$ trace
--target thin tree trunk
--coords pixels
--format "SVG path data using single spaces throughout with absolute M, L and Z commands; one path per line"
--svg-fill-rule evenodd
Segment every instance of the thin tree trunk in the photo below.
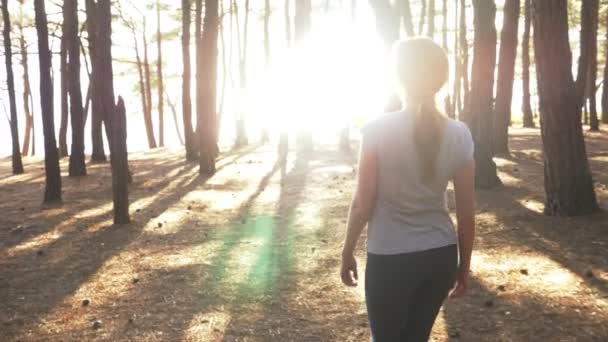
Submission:
M 127 135 L 126 111 L 123 99 L 119 96 L 118 101 L 114 110 L 112 110 L 108 118 L 109 124 L 111 128 L 111 148 L 112 152 L 111 157 L 112 179 L 114 223 L 116 225 L 130 223 L 128 186 L 130 179 L 128 164 L 128 157 L 126 140 Z
M 399 37 L 400 18 L 402 14 L 400 13 L 399 9 L 394 7 L 390 0 L 370 0 L 370 3 L 374 12 L 376 20 L 376 27 L 384 42 L 386 50 L 389 50 L 392 46 L 392 45 Z M 296 2 L 296 16 L 295 18 L 296 42 L 302 39 L 298 37 L 298 31 L 301 31 L 305 36 L 308 32 L 310 24 L 310 16 L 309 14 L 311 5 L 310 0 L 302 0 Z
M 225 14 L 224 7 L 224 3 L 222 0 L 220 3 L 220 15 L 219 32 L 221 48 L 222 64 L 222 79 L 221 84 L 222 84 L 220 100 L 219 101 L 217 117 L 217 125 L 216 129 L 218 141 L 217 139 L 216 144 L 219 143 L 219 134 L 221 127 L 222 120 L 222 116 L 224 111 L 224 107 L 226 91 L 226 86 L 228 71 L 226 56 L 226 44 L 224 34 L 224 20 Z
M 522 41 L 522 79 L 523 97 L 522 102 L 523 122 L 523 126 L 530 128 L 535 127 L 530 97 L 530 56 L 529 52 L 531 25 L 532 22 L 531 17 L 531 7 L 530 0 L 525 0 L 524 9 L 525 13 L 524 26 L 524 31 Z
M 201 128 L 202 112 L 204 104 L 202 96 L 204 77 L 205 77 L 203 69 L 203 57 L 204 49 L 202 41 L 202 24 L 203 20 L 202 15 L 202 11 L 203 7 L 202 0 L 195 0 L 195 50 L 196 72 L 196 87 L 195 91 L 196 111 L 196 117 L 197 121 L 196 126 L 196 131 L 194 137 L 194 146 L 196 146 L 196 154 L 200 163 L 200 155 L 201 137 L 202 133 L 200 129 Z
M 287 47 L 291 47 L 292 43 L 292 34 L 291 21 L 290 4 L 290 0 L 285 0 L 284 11 L 285 25 L 286 41 Z
M 442 13 L 442 45 L 446 52 L 449 52 L 448 42 L 447 38 L 448 24 L 448 4 L 447 0 L 443 0 Z
M 300 44 L 310 31 L 311 25 L 311 16 L 312 6 L 310 0 L 300 0 L 296 2 L 294 25 L 295 23 L 295 38 L 296 44 Z M 312 131 L 308 128 L 305 128 L 298 134 L 299 136 L 297 140 L 298 148 L 299 149 L 305 152 L 311 151 L 313 147 Z
M 65 0 L 63 6 L 63 12 L 65 31 L 66 34 L 65 39 L 68 61 L 67 68 L 68 72 L 67 77 L 69 89 L 71 128 L 72 133 L 71 138 L 71 150 L 69 162 L 69 175 L 74 177 L 86 175 L 84 133 L 84 116 L 81 89 L 80 76 L 80 43 L 78 35 L 78 7 L 77 0 Z
M 10 30 L 11 31 L 9 12 L 7 0 L 2 0 L 2 14 L 4 26 L 3 27 L 3 36 L 5 52 L 5 61 L 7 77 L 7 84 L 9 96 L 10 116 L 10 126 L 12 142 L 12 168 L 13 174 L 22 174 L 24 171 L 22 162 L 18 127 L 16 102 L 14 82 L 14 77 L 12 65 L 12 56 Z
M 24 140 L 22 148 L 22 155 L 27 156 L 30 149 L 30 142 L 31 140 L 32 151 L 32 155 L 34 155 L 34 147 L 33 116 L 33 106 L 29 107 L 32 99 L 29 77 L 28 55 L 27 46 L 23 29 L 23 15 L 22 10 L 23 6 L 23 2 L 20 2 L 20 19 L 18 23 L 19 33 L 19 39 L 21 59 L 21 64 L 23 71 L 23 102 L 24 112 L 26 119 L 25 123 Z
M 476 185 L 480 188 L 489 189 L 501 184 L 497 174 L 496 166 L 493 160 L 493 103 L 494 74 L 496 55 L 496 35 L 495 22 L 496 6 L 493 0 L 473 0 L 475 36 L 474 41 L 474 53 L 473 58 L 470 113 L 464 119 L 470 128 L 475 143 Z
M 40 76 L 40 93 L 43 127 L 45 151 L 45 171 L 46 179 L 45 186 L 44 203 L 48 204 L 56 202 L 61 202 L 61 181 L 59 163 L 58 151 L 55 139 L 53 97 L 53 86 L 51 76 L 51 54 L 49 49 L 47 20 L 44 0 L 35 0 L 35 20 L 38 39 L 39 62 Z
M 418 34 L 422 36 L 423 32 L 425 22 L 425 18 L 427 11 L 427 5 L 426 0 L 422 0 L 420 1 L 421 5 L 421 8 L 419 24 L 418 29 Z
M 91 120 L 92 149 L 91 162 L 103 162 L 107 161 L 104 148 L 102 127 L 104 120 L 104 115 L 101 95 L 100 85 L 102 74 L 100 69 L 99 44 L 97 15 L 98 7 L 94 0 L 86 0 L 87 29 L 89 38 L 89 52 L 91 63 L 91 91 L 92 111 Z
M 575 83 L 575 92 L 577 96 L 579 111 L 581 110 L 584 102 L 585 94 L 585 89 L 587 85 L 588 68 L 589 68 L 592 45 L 591 39 L 593 27 L 593 12 L 594 4 L 597 0 L 582 1 L 581 10 L 580 47 L 580 54 L 578 62 L 577 76 Z M 535 8 L 539 5 L 535 2 Z M 537 41 L 535 37 L 535 42 Z
M 405 30 L 407 36 L 410 37 L 415 36 L 414 25 L 413 25 L 411 9 L 410 2 L 409 0 L 402 0 L 398 2 L 398 6 L 400 7 L 400 11 L 403 21 L 404 30 Z
M 61 106 L 61 110 L 59 134 L 59 157 L 62 158 L 68 156 L 67 139 L 67 131 L 69 111 L 69 103 L 68 92 L 69 90 L 67 64 L 66 30 L 65 19 L 62 25 L 62 36 L 60 42 L 60 86 L 61 92 L 60 96 Z
M 240 85 L 241 95 L 243 95 L 246 90 L 247 84 L 247 61 L 248 39 L 248 33 L 249 11 L 250 11 L 249 4 L 249 0 L 245 0 L 244 17 L 242 48 L 239 49 L 239 63 Z M 236 134 L 235 147 L 241 147 L 248 144 L 248 139 L 246 131 L 246 121 L 245 114 L 242 107 L 237 115 L 236 126 Z M 238 24 L 238 8 L 236 5 L 236 0 L 235 0 L 235 9 L 237 9 L 237 26 Z
M 164 146 L 164 105 L 163 101 L 164 97 L 164 91 L 162 65 L 162 36 L 160 30 L 161 19 L 160 18 L 160 4 L 159 0 L 157 0 L 156 4 L 157 12 L 157 30 L 156 34 L 157 42 L 157 71 L 158 93 L 158 105 L 159 131 L 158 129 L 159 137 L 159 146 L 162 147 Z
M 500 47 L 496 91 L 494 134 L 495 138 L 494 143 L 494 152 L 498 154 L 509 154 L 508 139 L 508 131 L 511 119 L 511 110 L 516 56 L 517 52 L 518 26 L 519 18 L 520 0 L 506 0 L 503 9 L 504 14 L 503 19 L 503 26 L 500 41 Z
M 572 56 L 568 38 L 568 20 L 566 0 L 533 0 L 533 6 L 535 55 L 540 103 L 541 131 L 544 161 L 544 179 L 546 198 L 544 213 L 548 215 L 557 216 L 571 216 L 591 213 L 599 210 L 595 194 L 582 131 L 580 98 L 572 75 Z
M 591 28 L 588 33 L 589 35 L 589 45 L 588 79 L 587 83 L 588 85 L 589 111 L 589 122 L 591 131 L 599 131 L 599 122 L 597 110 L 596 99 L 597 64 L 597 53 L 598 49 L 597 44 L 597 36 L 599 16 L 599 0 L 589 0 L 588 2 L 591 8 L 590 10 L 591 14 Z
M 194 146 L 193 135 L 194 135 L 192 123 L 192 111 L 191 88 L 191 64 L 190 47 L 191 25 L 191 0 L 182 0 L 182 50 L 183 64 L 182 87 L 183 88 L 182 97 L 183 123 L 185 139 L 186 159 L 190 161 L 193 161 L 197 159 L 196 149 Z
M 215 132 L 216 122 L 217 70 L 217 51 L 219 19 L 218 10 L 218 0 L 206 0 L 205 5 L 205 14 L 203 26 L 203 33 L 201 39 L 202 50 L 204 51 L 202 70 L 204 77 L 199 78 L 197 81 L 201 82 L 201 92 L 202 102 L 204 106 L 199 113 L 198 128 L 200 136 L 199 173 L 202 175 L 210 175 L 214 174 L 216 170 L 215 163 L 218 151 L 216 141 L 217 132 Z
M 466 8 L 466 0 L 460 0 L 460 23 L 459 27 L 460 35 L 460 43 L 459 41 L 461 55 L 462 69 L 461 67 L 463 97 L 463 101 L 462 105 L 461 114 L 465 114 L 469 112 L 470 108 L 470 96 L 469 73 L 469 46 L 467 37 Z
M 143 70 L 144 68 L 139 51 L 138 42 L 135 29 L 136 28 L 132 27 L 133 40 L 139 79 L 139 87 L 140 95 L 142 103 L 142 109 L 144 118 L 144 122 L 149 149 L 157 148 L 156 140 L 155 139 L 150 107 L 149 109 L 148 104 L 146 93 L 146 83 Z
M 148 43 L 146 35 L 146 21 L 144 18 L 143 25 L 143 30 L 142 34 L 144 54 L 144 59 L 143 63 L 144 73 L 145 86 L 146 98 L 146 107 L 151 124 L 152 122 L 152 89 L 151 78 L 150 65 L 148 57 Z
M 269 66 L 270 62 L 270 45 L 269 22 L 271 13 L 270 0 L 265 0 L 264 15 L 263 28 L 264 26 L 264 40 L 265 64 L 266 68 Z
M 435 28 L 435 0 L 427 0 L 429 1 L 428 6 L 428 19 L 427 32 L 427 36 L 431 38 L 432 39 L 434 38 Z
M 171 110 L 174 123 L 176 129 L 176 133 L 179 141 L 181 145 L 184 145 L 184 140 L 182 137 L 182 133 L 180 132 L 178 119 L 177 110 L 174 103 L 171 101 L 170 97 L 165 88 L 165 96 L 170 109 Z
M 458 29 L 458 20 L 459 16 L 458 9 L 458 4 L 455 4 L 454 9 L 454 49 L 453 53 L 454 59 L 454 74 L 452 104 L 452 108 L 449 114 L 450 114 L 452 118 L 456 118 L 460 109 L 461 85 L 461 81 L 462 77 L 461 72 L 462 65 L 461 65 L 459 48 Z
M 608 124 L 608 58 L 605 58 L 605 62 L 604 67 L 602 85 L 601 105 L 602 111 L 602 123 Z M 605 56 L 608 56 L 608 15 L 606 15 L 605 27 L 606 33 L 605 42 L 604 46 Z

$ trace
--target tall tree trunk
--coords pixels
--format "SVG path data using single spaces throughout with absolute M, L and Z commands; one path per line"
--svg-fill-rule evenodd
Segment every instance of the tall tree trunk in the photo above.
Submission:
M 47 204 L 61 201 L 61 181 L 59 163 L 58 151 L 55 138 L 53 98 L 53 86 L 51 76 L 51 54 L 49 49 L 47 20 L 44 0 L 35 0 L 35 20 L 38 39 L 39 62 L 40 76 L 40 93 L 43 128 L 45 151 L 45 166 L 46 182 L 44 198 L 44 203 Z
M 415 36 L 414 25 L 413 25 L 411 8 L 409 0 L 402 0 L 398 2 L 398 4 L 400 13 L 403 20 L 403 25 L 407 36 L 410 37 Z
M 22 174 L 24 171 L 22 162 L 19 138 L 15 92 L 14 83 L 14 76 L 12 66 L 12 56 L 10 30 L 11 31 L 9 12 L 7 0 L 2 0 L 3 33 L 3 37 L 5 52 L 5 61 L 7 77 L 7 83 L 9 96 L 10 116 L 10 126 L 12 142 L 12 168 L 13 174 Z
M 284 11 L 285 25 L 286 41 L 287 47 L 291 47 L 292 43 L 292 34 L 291 21 L 290 4 L 290 0 L 285 0 Z
M 310 31 L 311 25 L 311 13 L 312 9 L 311 0 L 300 0 L 296 2 L 294 25 L 295 23 L 295 38 L 296 44 L 302 43 L 303 39 L 307 36 Z M 313 144 L 312 133 L 310 129 L 307 128 L 300 131 L 297 141 L 298 149 L 306 152 L 313 150 Z M 396 26 L 398 29 L 398 21 Z M 395 18 L 396 15 L 392 14 Z
M 270 0 L 265 0 L 264 13 L 264 19 L 263 23 L 264 31 L 264 46 L 265 66 L 268 67 L 270 63 L 270 45 L 269 22 L 271 13 Z
M 156 34 L 157 42 L 157 71 L 158 93 L 158 100 L 159 134 L 159 146 L 162 147 L 164 146 L 164 105 L 163 101 L 164 97 L 162 63 L 162 37 L 160 29 L 161 20 L 160 19 L 160 4 L 159 0 L 156 1 L 157 17 L 157 30 Z
M 23 71 L 23 102 L 24 112 L 26 119 L 25 123 L 24 140 L 22 148 L 22 155 L 27 156 L 30 150 L 30 142 L 31 140 L 32 151 L 31 155 L 34 155 L 34 143 L 33 120 L 33 106 L 30 106 L 32 99 L 29 77 L 28 54 L 26 41 L 23 28 L 23 14 L 22 10 L 23 6 L 23 2 L 20 2 L 20 19 L 18 23 L 20 52 L 21 56 L 21 64 Z
M 68 72 L 67 77 L 69 89 L 71 128 L 72 133 L 71 138 L 71 150 L 69 162 L 69 176 L 82 176 L 86 175 L 84 135 L 84 117 L 80 78 L 80 43 L 78 35 L 78 7 L 77 0 L 65 0 L 63 6 L 63 12 L 65 31 L 65 41 L 68 58 L 67 68 Z
M 420 10 L 421 10 L 418 29 L 418 34 L 421 35 L 423 34 L 424 25 L 425 21 L 425 17 L 427 12 L 427 5 L 426 0 L 421 0 L 420 3 L 421 3 L 421 7 Z
M 152 87 L 151 78 L 150 65 L 148 57 L 148 44 L 146 30 L 146 21 L 144 18 L 143 25 L 143 29 L 142 34 L 144 54 L 144 59 L 143 63 L 144 73 L 145 86 L 146 98 L 146 107 L 148 111 L 148 115 L 150 118 L 151 123 L 152 121 Z
M 605 62 L 603 74 L 602 89 L 601 101 L 602 115 L 602 123 L 608 124 L 608 58 L 605 58 Z M 605 56 L 608 56 L 608 15 L 606 15 L 605 27 L 606 33 L 604 49 L 605 51 Z
M 460 110 L 461 96 L 461 91 L 462 74 L 461 70 L 462 68 L 462 64 L 460 60 L 459 42 L 458 31 L 458 19 L 459 17 L 458 4 L 455 4 L 454 9 L 454 26 L 455 24 L 454 33 L 454 48 L 453 52 L 454 62 L 454 78 L 453 85 L 452 106 L 451 111 L 447 114 L 449 114 L 451 118 L 456 118 L 457 114 Z
M 448 4 L 447 0 L 443 0 L 442 13 L 442 45 L 444 49 L 445 49 L 447 53 L 449 49 L 448 44 L 447 34 L 448 28 Z
M 525 0 L 524 7 L 525 14 L 524 25 L 524 31 L 522 41 L 522 79 L 523 97 L 522 102 L 523 122 L 523 126 L 530 128 L 535 127 L 530 97 L 530 57 L 529 50 L 531 26 L 531 7 L 530 0 Z
M 599 124 L 596 101 L 597 62 L 597 53 L 598 49 L 597 44 L 597 35 L 599 20 L 599 0 L 587 0 L 590 7 L 590 12 L 591 28 L 588 33 L 589 47 L 588 73 L 587 77 L 589 105 L 589 122 L 591 131 L 599 131 Z
M 174 125 L 176 130 L 176 134 L 180 143 L 180 145 L 184 145 L 184 140 L 180 131 L 179 126 L 179 122 L 178 117 L 177 110 L 174 103 L 172 102 L 170 97 L 165 87 L 165 95 L 167 102 L 172 114 Z
M 192 145 L 194 145 L 193 137 L 192 114 L 191 85 L 191 60 L 190 56 L 191 16 L 191 0 L 182 0 L 182 50 L 183 64 L 182 87 L 183 88 L 182 97 L 183 123 L 185 139 L 186 159 L 190 161 L 193 161 L 197 159 L 196 148 Z
M 130 179 L 128 164 L 128 157 L 126 140 L 127 135 L 126 111 L 123 99 L 119 96 L 115 109 L 110 112 L 108 119 L 111 132 L 111 159 L 112 177 L 114 225 L 130 223 L 128 186 Z
M 401 13 L 393 6 L 390 0 L 370 0 L 370 4 L 374 12 L 376 20 L 376 27 L 384 42 L 386 50 L 389 50 L 394 42 L 399 38 L 399 26 Z M 295 29 L 296 43 L 302 39 L 308 32 L 310 28 L 310 22 L 311 0 L 298 0 L 296 4 Z
M 432 39 L 434 38 L 435 28 L 435 0 L 429 0 L 428 5 L 428 19 L 427 32 L 427 36 L 431 38 Z
M 502 183 L 497 175 L 496 165 L 493 160 L 493 100 L 494 74 L 496 55 L 496 36 L 495 21 L 496 7 L 493 0 L 473 0 L 474 14 L 474 26 L 475 30 L 473 60 L 472 75 L 470 113 L 466 114 L 465 121 L 469 125 L 475 143 L 476 185 L 480 188 L 492 188 Z
M 587 85 L 588 67 L 589 69 L 592 45 L 591 39 L 593 34 L 593 12 L 594 4 L 597 0 L 582 1 L 581 10 L 580 47 L 580 54 L 578 62 L 577 76 L 575 83 L 575 91 L 577 98 L 579 111 L 581 110 L 584 102 L 585 94 L 585 89 Z M 534 4 L 535 8 L 539 5 L 535 2 Z M 535 36 L 535 42 L 537 41 Z
M 196 126 L 196 131 L 194 137 L 194 145 L 196 148 L 196 154 L 200 163 L 200 150 L 202 132 L 200 131 L 201 125 L 202 112 L 204 104 L 202 96 L 204 78 L 203 65 L 203 57 L 204 49 L 202 41 L 202 27 L 203 21 L 202 14 L 203 4 L 202 0 L 195 0 L 195 47 L 196 87 L 195 91 L 196 111 L 196 117 L 197 121 Z
M 62 158 L 68 156 L 67 139 L 67 131 L 69 111 L 69 101 L 68 92 L 69 90 L 67 64 L 66 30 L 65 19 L 62 25 L 62 36 L 60 42 L 60 84 L 61 92 L 60 96 L 61 106 L 61 110 L 59 134 L 59 157 Z
M 205 5 L 205 14 L 203 26 L 203 31 L 201 39 L 201 46 L 204 54 L 202 60 L 202 76 L 197 81 L 202 83 L 200 96 L 202 97 L 201 103 L 205 106 L 199 112 L 198 129 L 200 142 L 199 167 L 200 165 L 199 173 L 202 175 L 210 175 L 214 174 L 216 170 L 215 163 L 217 156 L 216 131 L 215 133 L 216 121 L 217 71 L 217 51 L 219 19 L 218 8 L 218 0 L 206 0 Z
M 462 67 L 461 69 L 462 81 L 463 101 L 462 106 L 461 113 L 467 113 L 470 109 L 470 96 L 469 73 L 469 47 L 467 35 L 466 6 L 466 0 L 460 0 L 460 20 L 459 29 L 460 41 L 459 43 L 460 47 Z
M 495 136 L 494 145 L 495 153 L 502 154 L 509 154 L 508 139 L 508 131 L 511 119 L 511 110 L 515 63 L 517 51 L 518 29 L 520 2 L 519 0 L 506 0 L 503 9 L 503 27 L 501 32 L 499 58 L 496 89 L 494 135 Z
M 98 7 L 94 0 L 85 0 L 87 20 L 87 28 L 89 40 L 89 52 L 91 63 L 91 93 L 92 109 L 91 122 L 92 150 L 91 161 L 96 163 L 107 161 L 104 148 L 103 135 L 102 128 L 104 120 L 103 106 L 101 96 L 100 83 L 103 76 L 100 69 L 99 46 L 98 27 L 99 25 L 97 17 Z
M 221 128 L 222 116 L 224 108 L 228 70 L 226 51 L 226 44 L 224 28 L 224 19 L 225 17 L 224 2 L 220 0 L 220 11 L 219 34 L 221 47 L 222 65 L 221 95 L 219 100 L 217 118 L 217 125 L 216 129 L 218 141 L 215 142 L 219 144 L 219 133 Z M 230 51 L 230 60 L 232 54 Z
M 249 0 L 245 0 L 243 33 L 242 46 L 239 50 L 239 63 L 240 87 L 241 95 L 243 95 L 246 90 L 247 84 L 247 61 L 248 39 L 248 33 L 249 11 L 250 11 L 249 4 Z M 244 109 L 239 107 L 239 113 L 237 114 L 236 127 L 236 134 L 235 147 L 241 147 L 248 144 L 248 140 L 246 132 L 246 123 Z M 238 24 L 238 10 L 236 4 L 236 0 L 234 0 L 235 4 L 234 8 L 237 9 L 237 26 Z
M 137 66 L 139 81 L 139 88 L 142 105 L 142 109 L 144 118 L 144 122 L 148 144 L 150 149 L 156 148 L 157 146 L 154 134 L 153 123 L 151 115 L 151 111 L 148 104 L 146 93 L 146 83 L 143 70 L 144 68 L 139 51 L 136 29 L 132 27 L 133 40 Z
M 537 70 L 541 123 L 541 135 L 543 143 L 545 194 L 546 192 L 545 215 L 568 216 L 587 214 L 598 210 L 591 174 L 587 158 L 581 123 L 580 99 L 575 91 L 575 85 L 572 75 L 572 57 L 568 37 L 567 0 L 533 0 L 534 36 L 535 57 Z

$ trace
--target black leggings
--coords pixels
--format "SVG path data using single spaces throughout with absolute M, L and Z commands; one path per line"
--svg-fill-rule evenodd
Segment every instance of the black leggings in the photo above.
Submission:
M 366 301 L 373 342 L 410 342 L 427 341 L 431 332 L 432 327 L 442 304 L 453 285 L 457 268 L 457 245 L 451 245 L 443 247 L 419 252 L 392 255 L 380 255 L 368 253 L 365 283 Z

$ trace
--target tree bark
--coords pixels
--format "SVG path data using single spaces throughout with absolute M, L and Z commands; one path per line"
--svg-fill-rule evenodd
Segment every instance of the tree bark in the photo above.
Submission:
M 103 74 L 100 69 L 100 57 L 98 56 L 101 52 L 99 49 L 99 39 L 98 35 L 99 25 L 97 17 L 98 5 L 94 0 L 86 0 L 87 29 L 89 38 L 89 52 L 91 63 L 91 93 L 92 109 L 91 122 L 92 150 L 91 161 L 95 163 L 106 162 L 107 160 L 104 147 L 102 127 L 104 122 L 104 117 L 100 86 L 101 79 Z
M 599 131 L 599 124 L 596 101 L 597 62 L 597 53 L 598 49 L 597 44 L 597 35 L 599 20 L 599 0 L 588 0 L 587 2 L 591 8 L 590 9 L 591 28 L 588 33 L 589 47 L 587 85 L 589 104 L 589 123 L 591 131 Z
M 128 186 L 129 182 L 128 157 L 126 139 L 127 135 L 126 112 L 123 99 L 119 96 L 115 109 L 111 111 L 108 119 L 111 132 L 111 158 L 112 178 L 113 202 L 114 224 L 117 225 L 130 223 Z
M 601 104 L 602 112 L 602 123 L 608 124 L 608 58 L 605 58 L 605 62 L 604 66 L 602 86 Z M 608 56 L 608 15 L 606 15 L 605 27 L 606 33 L 605 42 L 604 46 L 605 56 Z
M 160 4 L 159 0 L 156 1 L 157 17 L 157 30 L 156 34 L 157 42 L 157 68 L 158 96 L 158 100 L 159 136 L 159 146 L 162 147 L 164 146 L 164 90 L 162 66 L 162 37 L 160 29 L 161 20 L 160 17 Z
M 310 32 L 311 24 L 311 14 L 312 8 L 310 0 L 300 0 L 296 2 L 295 15 L 295 38 L 296 44 L 301 44 L 303 40 L 308 34 Z M 298 147 L 301 151 L 307 152 L 313 150 L 313 144 L 312 133 L 309 128 L 300 131 L 297 141 Z M 395 25 L 398 30 L 398 20 Z M 391 15 L 396 18 L 395 14 Z
M 271 14 L 270 0 L 265 0 L 264 13 L 263 21 L 264 39 L 264 47 L 265 65 L 266 69 L 270 63 L 270 43 L 269 22 Z
M 239 48 L 239 65 L 240 85 L 241 95 L 243 95 L 246 90 L 247 84 L 247 61 L 248 39 L 248 33 L 249 11 L 250 11 L 249 4 L 249 0 L 245 0 L 243 34 L 242 47 Z M 248 144 L 248 139 L 246 131 L 246 119 L 241 107 L 237 116 L 236 125 L 236 132 L 235 147 L 239 148 Z M 237 26 L 238 24 L 238 8 L 235 1 L 235 5 L 234 8 L 237 9 Z
M 203 54 L 201 71 L 203 76 L 196 80 L 201 83 L 201 103 L 203 106 L 198 113 L 200 115 L 198 119 L 199 145 L 199 173 L 202 175 L 210 175 L 214 174 L 216 170 L 215 163 L 218 151 L 216 141 L 217 132 L 215 132 L 216 122 L 217 70 L 217 51 L 219 19 L 218 10 L 218 0 L 206 0 L 205 5 L 205 14 L 201 39 L 201 46 Z
M 144 54 L 143 68 L 144 68 L 145 91 L 146 95 L 146 106 L 150 120 L 150 124 L 152 125 L 152 89 L 151 78 L 150 65 L 148 57 L 148 45 L 146 27 L 146 21 L 144 18 L 143 23 L 143 28 L 142 35 Z M 152 131 L 153 134 L 153 128 Z
M 519 0 L 506 0 L 504 6 L 503 27 L 501 32 L 499 58 L 497 78 L 496 92 L 494 133 L 495 139 L 494 143 L 495 153 L 500 154 L 509 154 L 508 139 L 508 131 L 511 119 L 511 109 L 515 67 L 515 63 L 517 51 L 518 29 L 520 2 Z
M 592 46 L 591 38 L 593 35 L 593 13 L 594 3 L 599 0 L 588 0 L 582 2 L 581 8 L 580 43 L 580 54 L 578 62 L 577 76 L 575 83 L 575 91 L 577 97 L 579 112 L 582 108 L 585 97 L 585 89 L 587 85 L 588 67 L 589 69 Z M 535 1 L 534 5 L 537 9 L 537 4 Z M 535 42 L 537 41 L 535 37 Z
M 571 216 L 596 212 L 598 208 L 587 158 L 581 123 L 580 98 L 571 72 L 572 58 L 568 37 L 567 0 L 533 0 L 534 42 L 540 105 L 541 133 L 543 144 L 545 194 L 546 192 L 545 214 L 555 216 Z
M 40 76 L 40 93 L 43 128 L 45 151 L 45 172 L 46 178 L 44 200 L 45 204 L 61 202 L 61 181 L 59 163 L 58 151 L 55 138 L 53 98 L 53 86 L 51 76 L 51 54 L 49 49 L 47 20 L 44 0 L 35 0 L 35 20 L 38 39 L 39 62 Z
M 64 25 L 66 29 L 65 43 L 68 58 L 67 71 L 68 71 L 67 78 L 69 89 L 71 128 L 72 133 L 71 138 L 71 150 L 69 162 L 69 176 L 82 176 L 86 175 L 84 135 L 84 117 L 80 78 L 80 44 L 78 36 L 78 7 L 77 0 L 65 0 L 63 6 Z
M 182 0 L 182 51 L 183 63 L 182 86 L 183 90 L 182 97 L 183 123 L 185 140 L 186 159 L 190 161 L 196 160 L 198 156 L 195 152 L 196 150 L 193 139 L 192 112 L 191 87 L 191 59 L 190 55 L 191 17 L 191 0 Z
M 475 144 L 476 182 L 477 187 L 486 189 L 498 186 L 501 182 L 497 175 L 496 165 L 493 160 L 493 100 L 494 74 L 496 55 L 496 36 L 495 21 L 496 7 L 493 0 L 473 0 L 474 14 L 474 26 L 475 30 L 473 60 L 472 75 L 470 112 L 464 119 L 470 128 Z
M 410 37 L 415 36 L 414 25 L 413 26 L 411 7 L 409 0 L 401 0 L 397 3 L 400 9 L 401 16 L 403 20 L 403 25 L 407 36 Z
M 420 1 L 421 5 L 421 10 L 419 23 L 418 32 L 419 35 L 422 35 L 423 33 L 424 26 L 426 13 L 427 11 L 427 5 L 426 0 L 422 0 Z
M 525 0 L 524 7 L 525 14 L 524 21 L 524 31 L 522 39 L 522 81 L 523 97 L 522 102 L 523 122 L 523 126 L 529 128 L 535 127 L 530 97 L 530 57 L 529 50 L 531 26 L 532 21 L 531 18 L 531 7 L 530 0 Z
M 12 168 L 13 174 L 22 174 L 24 171 L 22 162 L 19 138 L 19 134 L 17 116 L 16 99 L 14 83 L 14 76 L 12 66 L 12 56 L 10 30 L 11 31 L 9 12 L 7 0 L 2 0 L 3 33 L 3 37 L 5 52 L 5 61 L 7 77 L 7 84 L 9 96 L 10 118 L 10 126 L 12 142 Z
M 142 109 L 144 118 L 144 122 L 148 144 L 150 149 L 156 148 L 157 146 L 154 134 L 153 124 L 151 114 L 151 110 L 148 106 L 148 103 L 146 93 L 146 83 L 143 70 L 144 68 L 139 51 L 137 36 L 136 32 L 135 27 L 131 27 L 133 38 L 135 54 L 139 80 L 139 88 L 142 105 Z
M 449 114 L 451 118 L 456 118 L 459 111 L 460 113 L 461 99 L 461 93 L 462 71 L 461 73 L 462 64 L 460 60 L 459 42 L 458 27 L 458 20 L 459 16 L 458 5 L 456 4 L 454 8 L 454 22 L 455 26 L 454 31 L 454 50 L 453 54 L 454 60 L 454 79 L 453 83 L 452 106 L 451 111 L 447 114 Z
M 22 12 L 23 2 L 21 2 L 20 7 L 21 15 L 18 23 L 20 52 L 21 56 L 21 64 L 23 72 L 23 102 L 24 112 L 26 119 L 25 123 L 24 140 L 22 148 L 22 155 L 27 156 L 30 150 L 30 141 L 31 143 L 32 156 L 35 152 L 34 143 L 33 118 L 33 107 L 32 103 L 33 101 L 29 77 L 28 54 L 26 41 L 23 28 L 23 16 Z
M 466 6 L 466 0 L 460 0 L 460 20 L 459 29 L 460 43 L 459 41 L 461 55 L 461 59 L 462 67 L 461 66 L 462 83 L 463 101 L 462 105 L 461 114 L 463 114 L 469 111 L 470 103 L 470 95 L 469 72 L 469 47 L 467 35 Z
M 287 47 L 291 47 L 292 43 L 292 34 L 291 21 L 290 4 L 290 0 L 285 0 L 284 11 L 285 27 L 286 39 L 286 43 Z
M 62 158 L 68 156 L 67 139 L 67 131 L 69 112 L 69 97 L 68 93 L 69 89 L 68 79 L 67 62 L 66 24 L 64 19 L 62 26 L 62 36 L 60 42 L 60 88 L 61 92 L 60 96 L 61 106 L 61 110 L 59 134 L 59 157 Z
M 435 0 L 428 0 L 428 19 L 427 32 L 427 36 L 431 38 L 432 39 L 434 38 L 435 28 Z

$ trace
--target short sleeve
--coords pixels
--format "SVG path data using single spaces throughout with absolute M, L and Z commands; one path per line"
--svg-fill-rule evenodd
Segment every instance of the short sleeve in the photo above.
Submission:
M 372 151 L 377 149 L 379 139 L 378 134 L 378 125 L 376 121 L 372 121 L 366 125 L 361 129 L 362 142 L 361 143 L 361 151 Z
M 474 143 L 471 132 L 466 124 L 461 122 L 461 127 L 460 142 L 461 150 L 463 158 L 462 163 L 473 159 L 474 155 Z

